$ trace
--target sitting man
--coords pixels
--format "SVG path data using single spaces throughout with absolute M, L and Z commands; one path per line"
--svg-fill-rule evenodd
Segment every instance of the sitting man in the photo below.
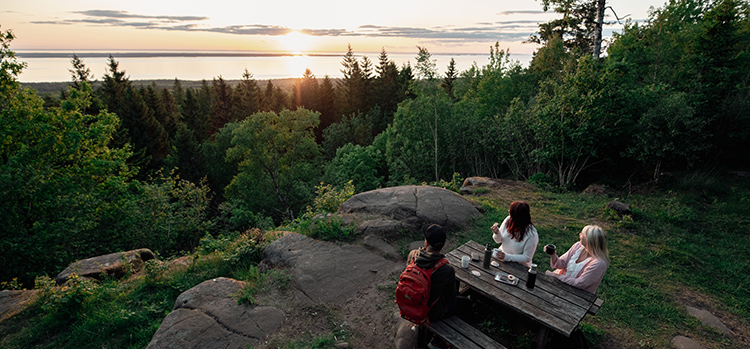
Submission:
M 471 302 L 467 297 L 458 296 L 458 283 L 455 277 L 455 272 L 452 266 L 446 264 L 434 271 L 431 277 L 431 287 L 428 305 L 434 303 L 428 314 L 430 321 L 434 321 L 455 315 L 464 318 L 471 313 Z M 407 264 L 415 259 L 418 266 L 425 269 L 431 268 L 445 256 L 440 252 L 446 242 L 446 234 L 442 226 L 436 224 L 426 225 L 422 228 L 425 239 L 425 246 L 411 251 L 407 259 Z M 444 348 L 448 345 L 435 337 L 429 345 L 431 347 Z

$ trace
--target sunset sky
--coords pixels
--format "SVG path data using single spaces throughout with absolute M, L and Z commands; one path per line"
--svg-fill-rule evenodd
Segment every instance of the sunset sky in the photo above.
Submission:
M 357 52 L 379 52 L 383 47 L 389 52 L 413 52 L 418 44 L 438 53 L 486 53 L 495 42 L 514 53 L 531 54 L 536 46 L 521 43 L 537 30 L 537 24 L 554 18 L 554 12 L 543 13 L 540 0 L 472 0 L 466 1 L 414 0 L 362 2 L 333 0 L 241 1 L 228 0 L 196 1 L 133 0 L 123 1 L 97 0 L 72 0 L 58 1 L 26 0 L 21 1 L 5 1 L 0 10 L 0 30 L 12 29 L 17 37 L 10 48 L 18 50 L 215 50 L 313 53 L 318 52 L 345 52 L 347 43 Z M 606 2 L 621 17 L 627 16 L 634 21 L 646 20 L 650 6 L 661 7 L 665 2 L 653 0 L 610 0 Z M 605 36 L 618 29 L 620 24 L 605 27 Z M 607 10 L 608 20 L 614 21 L 613 12 Z

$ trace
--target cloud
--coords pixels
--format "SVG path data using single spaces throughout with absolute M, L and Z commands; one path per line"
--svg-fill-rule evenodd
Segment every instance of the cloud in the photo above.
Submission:
M 538 21 L 530 20 L 515 20 L 511 21 L 485 22 L 464 26 L 447 25 L 443 26 L 427 27 L 384 26 L 369 24 L 360 26 L 352 30 L 336 28 L 307 28 L 297 30 L 306 35 L 321 37 L 337 37 L 342 36 L 384 38 L 408 38 L 439 41 L 444 40 L 458 43 L 471 42 L 524 40 L 537 29 Z M 87 10 L 72 12 L 83 17 L 75 19 L 31 22 L 38 24 L 52 24 L 65 25 L 84 24 L 101 26 L 128 27 L 149 30 L 180 31 L 187 32 L 207 32 L 236 35 L 259 36 L 281 36 L 287 34 L 293 30 L 284 26 L 256 24 L 235 25 L 214 27 L 207 24 L 208 17 L 198 16 L 185 16 L 145 15 L 116 10 Z M 512 13 L 527 13 L 540 14 L 544 11 L 516 11 Z
M 177 22 L 186 21 L 197 21 L 208 20 L 208 17 L 198 16 L 153 16 L 133 14 L 126 12 L 128 11 L 106 10 L 88 10 L 86 11 L 76 11 L 72 13 L 82 14 L 86 16 L 94 17 L 117 18 L 125 18 L 148 19 L 153 19 Z
M 260 25 L 238 25 L 234 26 L 220 27 L 200 29 L 200 27 L 194 30 L 240 35 L 269 35 L 273 36 L 286 35 L 292 30 L 282 26 Z
M 532 14 L 536 15 L 541 14 L 548 14 L 551 12 L 547 12 L 539 10 L 520 10 L 518 11 L 504 11 L 497 14 L 500 15 L 505 15 L 526 14 Z

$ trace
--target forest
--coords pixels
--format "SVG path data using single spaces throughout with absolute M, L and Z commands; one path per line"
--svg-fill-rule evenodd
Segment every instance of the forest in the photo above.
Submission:
M 543 3 L 562 16 L 541 26 L 528 40 L 541 44 L 527 68 L 509 58 L 509 52 L 497 44 L 489 48 L 489 64 L 458 72 L 453 61 L 441 76 L 427 47 L 418 47 L 414 65 L 397 66 L 383 49 L 375 62 L 348 49 L 341 61 L 342 78 L 317 77 L 308 68 L 289 92 L 269 82 L 263 86 L 246 69 L 240 82 L 232 86 L 219 75 L 193 89 L 175 79 L 172 87 L 136 86 L 112 55 L 99 88 L 92 88 L 93 74 L 80 57 L 72 56 L 70 88 L 53 95 L 40 95 L 16 81 L 26 64 L 17 60 L 12 50 L 13 30 L 2 31 L 0 54 L 0 218 L 1 282 L 16 281 L 31 288 L 37 276 L 54 275 L 75 260 L 118 251 L 147 247 L 164 257 L 192 251 L 203 237 L 254 228 L 269 229 L 304 217 L 317 197 L 327 193 L 360 192 L 395 185 L 425 183 L 449 187 L 472 175 L 521 180 L 563 191 L 581 189 L 593 182 L 627 190 L 640 184 L 669 181 L 673 173 L 723 170 L 747 171 L 750 164 L 750 5 L 746 0 L 669 0 L 642 23 L 629 22 L 607 43 L 604 55 L 596 50 L 596 1 L 547 0 Z

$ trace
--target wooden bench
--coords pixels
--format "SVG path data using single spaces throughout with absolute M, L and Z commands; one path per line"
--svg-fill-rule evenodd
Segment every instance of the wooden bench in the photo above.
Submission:
M 453 347 L 460 349 L 475 349 L 490 348 L 505 349 L 505 347 L 454 315 L 453 316 L 448 318 L 437 321 L 431 323 L 430 329 L 434 334 L 447 342 Z

